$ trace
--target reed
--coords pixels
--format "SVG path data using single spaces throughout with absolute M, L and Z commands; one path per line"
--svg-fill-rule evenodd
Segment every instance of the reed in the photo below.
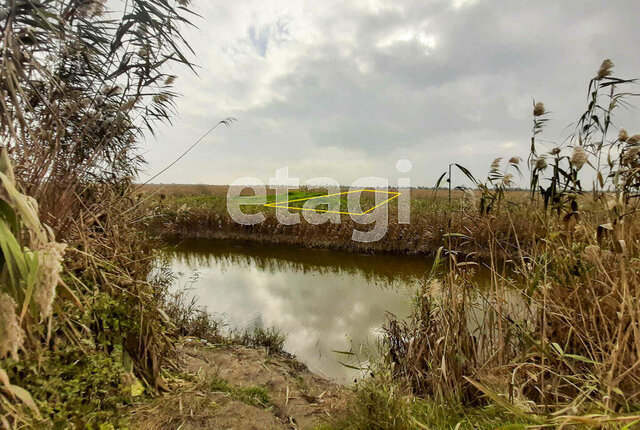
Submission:
M 131 181 L 142 161 L 135 146 L 138 138 L 158 121 L 168 121 L 172 112 L 174 76 L 166 73 L 168 64 L 190 64 L 182 51 L 190 51 L 177 27 L 189 24 L 188 1 L 128 1 L 121 16 L 107 15 L 104 1 L 49 0 L 40 2 L 13 1 L 3 5 L 0 42 L 0 256 L 0 427 L 10 428 L 62 426 L 91 427 L 123 425 L 118 409 L 138 396 L 168 388 L 162 376 L 178 330 L 165 311 L 169 278 L 148 279 L 154 258 L 153 243 L 139 227 L 145 214 L 135 209 Z M 100 402 L 90 401 L 99 394 L 106 397 Z M 78 375 L 68 375 L 74 365 Z
M 143 161 L 137 151 L 137 139 L 159 121 L 169 121 L 173 106 L 175 76 L 167 73 L 167 65 L 179 63 L 191 66 L 184 53 L 189 47 L 178 31 L 180 25 L 189 25 L 188 1 L 175 2 L 135 0 L 124 4 L 124 10 L 109 14 L 104 1 L 49 0 L 42 2 L 12 2 L 4 6 L 0 32 L 0 88 L 3 92 L 0 107 L 0 145 L 6 147 L 14 163 L 16 176 L 26 192 L 40 203 L 43 220 L 59 234 L 65 231 L 87 200 L 99 201 L 97 185 L 107 185 L 117 188 L 134 177 Z
M 640 317 L 639 238 L 637 195 L 638 143 L 623 130 L 615 137 L 607 139 L 613 107 L 626 102 L 619 87 L 633 82 L 612 76 L 612 63 L 607 59 L 589 85 L 590 108 L 581 118 L 573 146 L 553 148 L 545 159 L 536 151 L 535 139 L 541 128 L 538 120 L 545 112 L 541 104 L 534 105 L 534 135 L 531 155 L 533 195 L 539 195 L 542 205 L 532 201 L 530 210 L 537 212 L 537 222 L 544 233 L 526 246 L 517 246 L 515 256 L 504 262 L 500 237 L 493 235 L 492 220 L 486 216 L 475 220 L 490 233 L 486 244 L 490 251 L 490 258 L 484 262 L 492 272 L 490 289 L 479 287 L 468 274 L 469 266 L 481 264 L 476 260 L 461 259 L 454 243 L 447 239 L 441 250 L 441 260 L 449 260 L 449 273 L 445 278 L 426 282 L 416 297 L 413 313 L 408 320 L 390 319 L 385 328 L 382 368 L 391 373 L 394 383 L 415 399 L 424 399 L 445 406 L 448 411 L 497 408 L 511 420 L 522 422 L 517 427 L 564 427 L 629 428 L 640 423 L 640 340 L 637 322 Z M 577 172 L 590 164 L 599 185 L 592 190 L 596 200 L 587 204 Z M 502 205 L 493 215 L 509 220 L 514 243 L 518 244 L 520 233 L 514 220 L 517 215 L 510 205 Z M 609 108 L 601 108 L 597 102 L 598 90 L 608 91 Z M 359 412 L 366 423 L 375 423 L 378 418 Z M 418 412 L 410 411 L 409 419 L 420 419 Z M 594 119 L 599 115 L 607 116 L 606 121 Z M 497 166 L 492 165 L 490 175 L 495 174 Z M 394 428 L 388 424 L 378 428 Z M 599 164 L 604 157 L 607 165 Z
M 458 235 L 456 251 L 488 257 L 490 252 L 488 245 L 489 234 L 482 221 L 484 217 L 474 203 L 480 201 L 486 202 L 487 210 L 491 211 L 490 193 L 497 192 L 509 195 L 516 229 L 519 233 L 519 244 L 515 239 L 511 221 L 507 217 L 490 215 L 491 227 L 501 244 L 501 248 L 505 255 L 514 255 L 518 245 L 527 247 L 544 234 L 544 227 L 538 222 L 537 214 L 530 211 L 524 191 L 510 191 L 501 183 L 498 191 L 490 190 L 484 198 L 481 190 L 474 193 L 455 190 L 450 204 L 444 191 L 412 189 L 411 224 L 398 224 L 397 219 L 397 204 L 392 201 L 389 207 L 389 222 L 387 234 L 381 240 L 371 243 L 361 243 L 351 240 L 353 229 L 364 230 L 371 228 L 356 223 L 347 215 L 343 215 L 340 224 L 310 224 L 301 216 L 301 223 L 296 225 L 283 225 L 278 221 L 273 208 L 253 207 L 254 211 L 262 211 L 266 218 L 262 223 L 251 226 L 238 225 L 228 214 L 226 204 L 226 189 L 218 186 L 209 188 L 214 195 L 200 194 L 200 187 L 172 186 L 163 186 L 164 200 L 158 195 L 148 198 L 149 208 L 148 220 L 151 231 L 168 239 L 210 238 L 215 239 L 239 239 L 276 244 L 293 244 L 317 248 L 327 248 L 360 252 L 381 252 L 434 255 L 445 240 L 453 234 Z

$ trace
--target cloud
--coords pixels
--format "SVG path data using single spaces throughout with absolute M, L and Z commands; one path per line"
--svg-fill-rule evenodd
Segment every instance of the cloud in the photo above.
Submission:
M 362 176 L 396 177 L 395 160 L 410 158 L 414 167 L 410 174 L 414 184 L 432 185 L 449 161 L 467 165 L 478 176 L 483 176 L 493 158 L 527 154 L 530 139 L 532 99 L 544 101 L 553 116 L 544 138 L 560 142 L 567 135 L 566 126 L 576 120 L 586 105 L 586 85 L 604 58 L 612 58 L 621 77 L 640 77 L 640 58 L 634 54 L 640 34 L 634 19 L 640 12 L 640 3 L 621 0 L 615 7 L 602 8 L 602 3 L 589 0 L 519 2 L 459 1 L 326 1 L 242 0 L 235 2 L 194 2 L 193 8 L 204 17 L 186 35 L 197 54 L 199 77 L 180 70 L 178 109 L 180 113 L 172 128 L 163 128 L 158 139 L 148 139 L 145 147 L 150 175 L 171 161 L 219 119 L 232 115 L 240 120 L 229 129 L 219 129 L 179 164 L 156 180 L 163 182 L 228 183 L 241 176 L 257 176 L 267 181 L 278 167 L 287 166 L 303 180 L 316 176 L 332 176 L 345 185 Z M 633 130 L 635 111 L 622 112 L 619 124 Z

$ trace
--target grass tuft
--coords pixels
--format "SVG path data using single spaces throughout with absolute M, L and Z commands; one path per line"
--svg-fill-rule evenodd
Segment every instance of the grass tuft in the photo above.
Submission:
M 258 386 L 240 387 L 232 385 L 218 375 L 213 375 L 206 378 L 201 385 L 206 389 L 212 392 L 221 392 L 229 394 L 234 399 L 252 406 L 256 406 L 265 408 L 270 406 L 272 402 L 271 401 L 266 388 L 262 386 Z
M 229 337 L 231 342 L 253 348 L 262 348 L 266 349 L 268 353 L 279 354 L 284 354 L 284 346 L 287 336 L 274 327 L 266 328 L 256 326 L 252 329 L 248 329 L 242 332 L 232 332 Z

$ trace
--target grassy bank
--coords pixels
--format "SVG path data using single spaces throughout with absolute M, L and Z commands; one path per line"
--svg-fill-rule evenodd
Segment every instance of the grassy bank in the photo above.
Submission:
M 266 219 L 257 225 L 247 226 L 236 223 L 228 213 L 226 195 L 228 187 L 199 185 L 146 185 L 138 197 L 151 207 L 150 228 L 157 234 L 176 239 L 201 238 L 251 240 L 269 244 L 292 244 L 316 248 L 324 248 L 362 252 L 386 252 L 404 254 L 435 254 L 441 246 L 451 244 L 459 252 L 487 257 L 491 254 L 490 243 L 494 240 L 501 248 L 501 252 L 507 256 L 513 256 L 518 247 L 529 248 L 546 234 L 546 227 L 538 221 L 538 210 L 532 210 L 527 191 L 511 191 L 507 193 L 511 217 L 502 215 L 485 217 L 478 213 L 478 203 L 482 196 L 480 192 L 453 190 L 451 201 L 446 190 L 411 189 L 411 220 L 409 224 L 398 224 L 397 199 L 389 202 L 389 224 L 387 233 L 381 240 L 365 243 L 352 240 L 353 230 L 371 231 L 372 225 L 360 225 L 348 215 L 340 215 L 341 222 L 337 224 L 327 223 L 316 225 L 309 222 L 301 215 L 301 224 L 283 225 L 276 218 L 275 209 L 261 206 L 248 206 L 242 209 L 248 213 L 262 212 Z M 303 194 L 315 195 L 304 190 L 291 192 L 291 199 Z M 362 203 L 363 208 L 373 207 L 365 196 Z M 587 216 L 597 217 L 603 214 L 591 211 Z M 551 224 L 556 220 L 558 226 L 562 225 L 561 220 L 552 219 Z M 266 201 L 275 200 L 272 194 Z

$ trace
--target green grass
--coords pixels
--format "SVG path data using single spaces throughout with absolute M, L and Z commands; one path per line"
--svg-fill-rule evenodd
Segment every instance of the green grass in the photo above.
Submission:
M 259 196 L 240 196 L 235 199 L 244 204 L 243 211 L 246 211 L 251 205 L 255 205 L 260 210 L 270 210 L 263 207 L 264 204 L 289 202 L 288 206 L 294 208 L 302 208 L 312 198 L 313 209 L 328 210 L 330 206 L 338 204 L 340 211 L 348 212 L 348 195 L 344 194 L 326 197 L 327 192 L 315 192 L 303 190 L 294 190 L 289 192 L 287 196 L 280 196 L 277 201 L 275 194 L 266 195 L 266 198 Z M 199 195 L 187 195 L 171 196 L 164 200 L 163 204 L 174 209 L 177 209 L 185 206 L 190 210 L 196 210 L 201 209 L 217 211 L 226 211 L 226 196 L 222 195 L 216 195 L 203 194 Z M 375 197 L 373 193 L 369 192 L 362 192 L 359 197 L 362 210 L 365 211 L 375 205 Z M 392 201 L 391 204 L 396 203 Z
M 165 204 L 178 208 L 186 204 L 189 208 L 214 209 L 226 209 L 226 196 L 212 195 L 188 195 L 184 196 L 170 197 Z
M 268 328 L 264 328 L 256 326 L 251 330 L 248 329 L 243 332 L 232 332 L 230 335 L 231 342 L 254 348 L 265 348 L 268 353 L 280 354 L 284 352 L 284 344 L 287 336 L 274 327 Z
M 267 408 L 271 405 L 271 401 L 265 387 L 261 386 L 237 387 L 232 385 L 217 375 L 214 375 L 205 382 L 205 387 L 212 392 L 221 392 L 229 394 L 234 399 L 252 406 Z
M 481 407 L 466 407 L 441 401 L 429 400 L 407 394 L 391 375 L 390 371 L 383 367 L 373 373 L 376 375 L 360 382 L 354 389 L 355 398 L 348 406 L 348 415 L 339 420 L 321 425 L 317 429 L 344 429 L 357 430 L 361 429 L 404 430 L 425 428 L 434 429 L 493 429 L 500 428 L 519 429 L 535 423 L 532 421 L 525 421 L 509 414 L 505 409 L 492 405 Z
M 288 200 L 307 199 L 315 197 L 319 197 L 323 196 L 327 194 L 326 192 L 312 192 L 304 190 L 294 190 L 288 192 L 287 198 L 281 197 L 279 201 L 283 202 Z M 267 202 L 272 203 L 276 201 L 276 194 L 267 196 Z
M 29 360 L 25 359 L 19 361 L 7 360 L 4 364 L 13 384 L 28 388 L 46 422 L 39 422 L 43 427 L 50 426 L 55 428 L 124 428 L 128 426 L 128 417 L 121 413 L 122 409 L 133 402 L 131 387 L 133 381 L 132 376 L 123 369 L 121 351 L 116 350 L 111 354 L 93 350 L 90 345 L 86 344 L 86 354 L 73 346 L 65 346 L 56 351 L 48 351 L 35 358 Z
M 335 210 L 342 212 L 352 212 L 359 213 L 360 211 L 364 212 L 375 206 L 375 194 L 371 192 L 354 193 L 359 201 L 359 207 L 356 207 L 353 211 L 349 210 L 349 194 L 343 194 L 327 196 L 327 192 L 290 191 L 287 199 L 282 198 L 278 201 L 282 203 L 289 201 L 288 206 L 292 208 L 302 208 L 306 206 L 308 208 L 322 211 Z M 269 203 L 275 202 L 275 196 L 269 196 Z M 384 200 L 391 196 L 384 196 Z

